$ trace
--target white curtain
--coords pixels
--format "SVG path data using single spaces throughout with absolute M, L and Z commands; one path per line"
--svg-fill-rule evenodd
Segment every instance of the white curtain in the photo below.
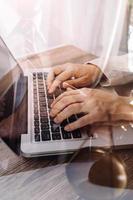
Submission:
M 125 27 L 128 4 L 128 0 L 69 0 L 0 0 L 0 33 L 6 41 L 15 55 L 18 57 L 28 54 L 45 50 L 59 45 L 66 44 L 72 44 L 95 55 L 102 55 L 106 54 L 109 48 L 111 48 L 110 53 L 112 55 L 116 55 L 119 50 L 122 36 L 126 34 L 126 28 L 124 31 L 123 27 Z

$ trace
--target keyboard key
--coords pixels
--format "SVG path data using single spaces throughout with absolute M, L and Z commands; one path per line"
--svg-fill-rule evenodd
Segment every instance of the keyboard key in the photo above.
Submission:
M 44 93 L 45 92 L 44 89 L 39 89 L 39 93 Z
M 47 94 L 47 98 L 50 99 L 54 99 L 53 96 L 53 94 Z
M 40 140 L 40 135 L 35 135 L 34 137 L 36 142 L 39 142 Z
M 37 94 L 34 94 L 34 99 L 37 99 Z
M 34 72 L 33 76 L 33 80 L 37 79 L 36 78 L 36 74 Z
M 33 76 L 36 76 L 36 73 L 34 71 Z
M 38 129 L 39 129 L 39 120 L 37 125 L 37 123 L 35 124 L 34 125 L 35 128 Z
M 35 95 L 37 93 L 37 89 L 35 87 L 33 91 L 34 93 Z
M 34 114 L 38 115 L 38 110 L 34 110 Z
M 62 135 L 63 139 L 71 139 L 72 137 L 70 132 L 66 132 L 63 128 L 62 130 Z
M 43 141 L 47 141 L 51 140 L 50 134 L 49 131 L 43 131 L 41 132 L 42 140 Z
M 38 72 L 37 75 L 38 77 L 42 77 L 43 75 L 43 73 L 42 72 Z
M 70 124 L 71 123 L 72 123 L 77 120 L 75 115 L 73 115 L 68 119 Z
M 48 74 L 47 73 L 44 73 L 44 78 L 46 81 Z
M 60 132 L 60 128 L 58 127 L 61 127 L 57 124 L 53 123 L 51 123 L 51 130 L 53 133 L 56 132 Z
M 49 125 L 47 124 L 43 124 L 45 123 L 41 124 L 41 130 L 47 130 L 45 129 L 49 130 Z
M 37 99 L 38 98 L 34 99 L 34 104 L 37 104 L 38 103 Z
M 48 116 L 48 114 L 46 110 L 44 111 L 40 111 L 40 116 L 43 117 L 43 116 L 46 117 Z
M 37 102 L 37 98 L 34 98 L 34 102 Z
M 76 129 L 78 130 L 76 130 L 72 132 L 73 138 L 81 138 L 82 137 L 81 134 L 80 130 Z
M 45 97 L 45 93 L 43 92 L 40 93 L 39 91 L 39 97 L 42 98 L 40 97 Z
M 46 112 L 47 114 L 47 110 L 46 107 L 42 106 L 44 107 L 40 107 L 40 112 L 42 113 Z
M 34 119 L 37 120 L 39 120 L 39 116 L 38 115 L 34 115 Z
M 35 84 L 36 86 L 37 82 L 36 84 L 36 79 L 34 77 L 33 82 L 33 86 Z
M 36 134 L 40 133 L 40 129 L 39 128 L 35 128 L 34 130 L 35 134 Z
M 34 109 L 38 109 L 38 105 L 36 103 L 34 106 Z
M 40 108 L 42 108 L 46 107 L 46 102 L 40 102 Z
M 38 77 L 38 82 L 42 83 L 43 81 L 43 77 Z
M 39 126 L 39 121 L 34 121 L 34 125 L 37 126 Z
M 61 140 L 61 136 L 60 133 L 55 133 L 53 134 L 52 135 L 52 139 L 55 140 Z
M 39 97 L 39 102 L 41 103 L 45 102 L 45 97 L 41 97 L 40 99 Z
M 38 111 L 38 108 L 36 107 L 34 107 L 34 111 Z
M 43 117 L 48 117 L 48 116 L 47 112 L 41 112 L 40 115 L 41 119 Z
M 41 118 L 41 122 L 42 124 L 47 123 L 48 123 L 48 119 L 46 118 Z
M 65 127 L 68 123 L 67 119 L 66 121 L 65 119 L 60 125 L 61 127 Z
M 44 82 L 42 77 L 38 78 L 37 82 L 38 80 L 38 86 L 42 85 L 43 86 L 44 86 Z

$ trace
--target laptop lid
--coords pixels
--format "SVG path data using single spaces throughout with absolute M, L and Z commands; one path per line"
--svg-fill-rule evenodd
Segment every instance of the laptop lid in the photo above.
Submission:
M 13 133 L 14 125 L 14 115 L 13 115 L 20 106 L 26 93 L 25 80 L 23 74 L 23 72 L 19 64 L 2 38 L 1 36 L 0 38 L 0 137 L 6 136 L 9 135 L 11 136 L 12 131 Z M 7 127 L 8 124 L 8 129 Z

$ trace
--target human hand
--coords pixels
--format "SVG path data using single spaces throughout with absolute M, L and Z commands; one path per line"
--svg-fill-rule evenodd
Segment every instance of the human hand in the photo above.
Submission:
M 79 128 L 83 127 L 89 124 L 92 124 L 98 122 L 108 122 L 109 118 L 109 114 L 111 116 L 111 120 L 115 121 L 120 120 L 133 120 L 133 116 L 131 116 L 132 111 L 133 113 L 133 108 L 129 105 L 124 97 L 119 96 L 115 93 L 112 93 L 98 89 L 94 89 L 82 88 L 84 89 L 72 90 L 62 93 L 53 103 L 52 102 L 50 115 L 54 118 L 55 123 L 60 123 L 71 116 L 77 114 L 81 113 L 84 114 L 83 116 L 76 121 L 66 126 L 65 129 L 67 131 L 72 131 Z
M 48 90 L 49 88 L 49 93 L 52 93 L 56 90 L 57 86 L 58 88 L 61 84 L 63 88 L 67 88 L 71 86 L 73 86 L 77 88 L 84 87 L 86 87 L 93 84 L 97 79 L 99 74 L 100 74 L 100 69 L 94 65 L 90 64 L 79 64 L 67 63 L 59 66 L 55 66 L 51 71 L 48 76 L 47 80 Z

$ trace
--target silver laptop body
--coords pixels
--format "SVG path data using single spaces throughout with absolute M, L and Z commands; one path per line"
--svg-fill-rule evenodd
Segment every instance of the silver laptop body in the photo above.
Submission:
M 73 152 L 85 147 L 91 147 L 102 148 L 109 147 L 113 144 L 115 148 L 123 148 L 132 147 L 133 139 L 133 127 L 131 123 L 127 126 L 122 125 L 118 127 L 113 127 L 110 133 L 110 127 L 108 127 L 104 130 L 104 134 L 99 134 L 99 131 L 97 130 L 93 132 L 93 135 L 90 135 L 89 130 L 88 131 L 84 129 L 73 131 L 75 132 L 69 133 L 65 132 L 63 128 L 66 123 L 69 123 L 75 120 L 79 116 L 72 116 L 72 118 L 66 120 L 63 125 L 56 125 L 50 117 L 49 114 L 50 107 L 49 104 L 49 95 L 47 92 L 46 78 L 48 73 L 51 68 L 43 68 L 39 69 L 34 69 L 29 71 L 27 75 L 28 77 L 28 135 L 21 135 L 21 150 L 23 155 L 28 157 L 32 156 L 45 155 L 51 155 L 69 153 Z M 36 112 L 34 102 L 35 100 L 36 105 L 36 98 L 34 100 L 34 95 L 36 96 L 36 92 L 39 92 L 40 89 L 40 93 L 38 95 L 37 106 L 38 112 Z M 43 100 L 42 96 L 45 97 L 45 102 L 42 109 L 42 114 L 41 116 L 41 110 L 40 106 L 41 102 L 39 102 L 39 95 L 40 95 L 40 100 L 44 101 Z M 39 114 L 39 120 L 37 117 L 37 128 L 39 130 L 35 130 L 35 113 Z M 41 119 L 46 117 L 46 121 L 47 121 L 45 125 L 41 127 Z M 34 87 L 37 83 L 37 91 Z M 108 135 L 113 133 L 112 138 Z M 57 98 L 53 94 L 53 99 Z M 49 134 L 46 137 L 45 134 Z M 42 115 L 44 111 L 44 116 Z M 37 131 L 37 136 L 35 132 Z M 42 79 L 42 83 L 41 80 L 39 80 Z M 46 111 L 46 116 L 45 114 Z M 34 93 L 35 90 L 35 94 Z

